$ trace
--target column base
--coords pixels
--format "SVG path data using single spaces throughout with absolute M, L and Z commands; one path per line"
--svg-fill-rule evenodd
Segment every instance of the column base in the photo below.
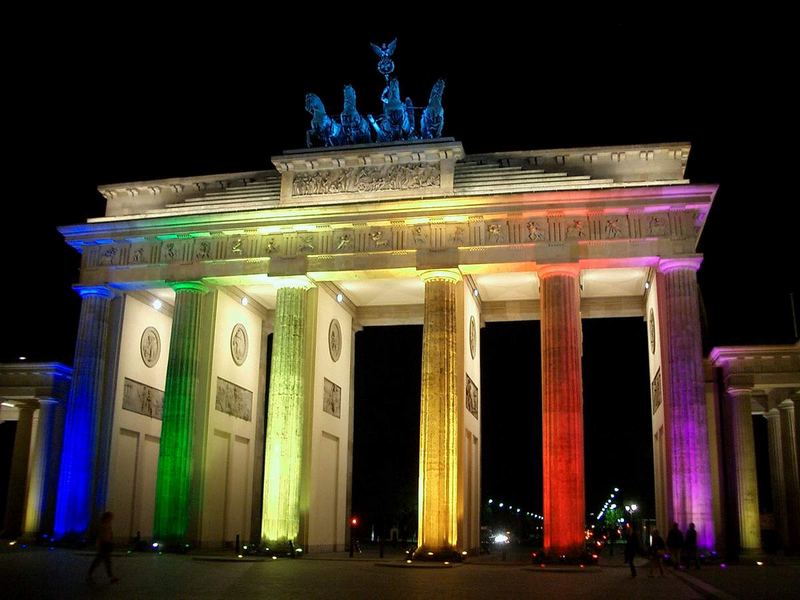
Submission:
M 432 562 L 460 562 L 464 560 L 465 556 L 459 551 L 452 548 L 438 549 L 421 547 L 414 551 L 411 559 L 415 561 Z
M 304 554 L 304 548 L 295 546 L 293 542 L 284 540 L 277 542 L 262 542 L 259 544 L 246 544 L 246 549 L 243 545 L 241 552 L 242 554 L 263 556 L 270 557 L 293 558 L 301 558 Z
M 543 550 L 531 552 L 531 561 L 533 564 L 552 565 L 594 565 L 598 563 L 599 557 L 597 552 L 586 550 L 562 552 L 547 552 Z

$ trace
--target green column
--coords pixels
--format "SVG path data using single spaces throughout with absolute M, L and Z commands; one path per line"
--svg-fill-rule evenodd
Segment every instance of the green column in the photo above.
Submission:
M 306 319 L 307 291 L 312 285 L 306 278 L 281 281 L 277 293 L 269 394 L 264 472 L 263 507 L 261 529 L 261 541 L 267 545 L 279 545 L 291 541 L 297 545 L 300 523 L 300 491 L 306 416 Z
M 189 519 L 189 499 L 191 484 L 194 421 L 198 387 L 199 338 L 202 298 L 207 289 L 201 282 L 181 282 L 172 284 L 176 294 L 170 341 L 170 347 L 162 414 L 162 425 L 158 466 L 154 526 L 154 539 L 169 546 L 185 543 Z

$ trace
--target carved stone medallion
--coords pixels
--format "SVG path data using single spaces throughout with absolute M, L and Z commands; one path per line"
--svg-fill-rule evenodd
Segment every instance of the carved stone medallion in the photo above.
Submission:
M 248 350 L 248 338 L 246 330 L 243 324 L 237 322 L 232 331 L 230 343 L 232 358 L 237 366 L 241 366 L 244 362 L 247 356 Z
M 649 332 L 651 353 L 655 354 L 656 340 L 656 331 L 655 324 L 654 311 L 651 307 L 649 314 Z
M 342 345 L 342 336 L 339 322 L 334 317 L 329 326 L 328 338 L 329 346 L 329 350 L 331 358 L 334 362 L 338 361 L 341 353 Z
M 158 361 L 160 356 L 161 345 L 159 333 L 153 326 L 148 326 L 143 332 L 140 342 L 140 351 L 142 359 L 145 365 L 150 368 L 154 366 Z
M 471 356 L 474 360 L 476 352 L 476 326 L 474 316 L 470 316 L 469 333 L 469 346 Z

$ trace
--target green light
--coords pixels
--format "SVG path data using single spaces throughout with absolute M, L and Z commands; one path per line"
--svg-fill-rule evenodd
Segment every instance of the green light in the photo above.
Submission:
M 158 235 L 157 234 L 156 239 L 160 240 L 164 240 L 177 239 L 179 235 L 175 234 L 164 234 L 162 235 Z
M 191 476 L 194 417 L 194 405 L 196 397 L 198 362 L 197 357 L 202 294 L 207 289 L 198 282 L 181 282 L 173 285 L 176 292 L 175 307 L 171 333 L 171 340 L 163 405 L 163 416 L 158 464 L 154 529 L 154 538 L 170 544 L 182 543 L 186 536 L 189 520 L 189 495 L 191 483 Z

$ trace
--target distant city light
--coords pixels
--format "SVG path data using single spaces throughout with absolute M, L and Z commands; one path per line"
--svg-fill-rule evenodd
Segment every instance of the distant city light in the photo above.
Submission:
M 19 360 L 23 361 L 27 359 L 27 357 L 25 356 L 19 356 Z
M 493 499 L 490 498 L 488 501 L 489 504 L 492 504 L 493 503 Z
M 507 535 L 500 533 L 502 534 L 499 534 L 495 535 L 494 540 L 495 543 L 507 543 L 509 539 Z
M 619 492 L 619 488 L 615 487 L 614 490 L 614 492 Z
M 499 502 L 499 506 L 501 509 L 504 505 L 505 504 L 501 502 L 500 504 Z

